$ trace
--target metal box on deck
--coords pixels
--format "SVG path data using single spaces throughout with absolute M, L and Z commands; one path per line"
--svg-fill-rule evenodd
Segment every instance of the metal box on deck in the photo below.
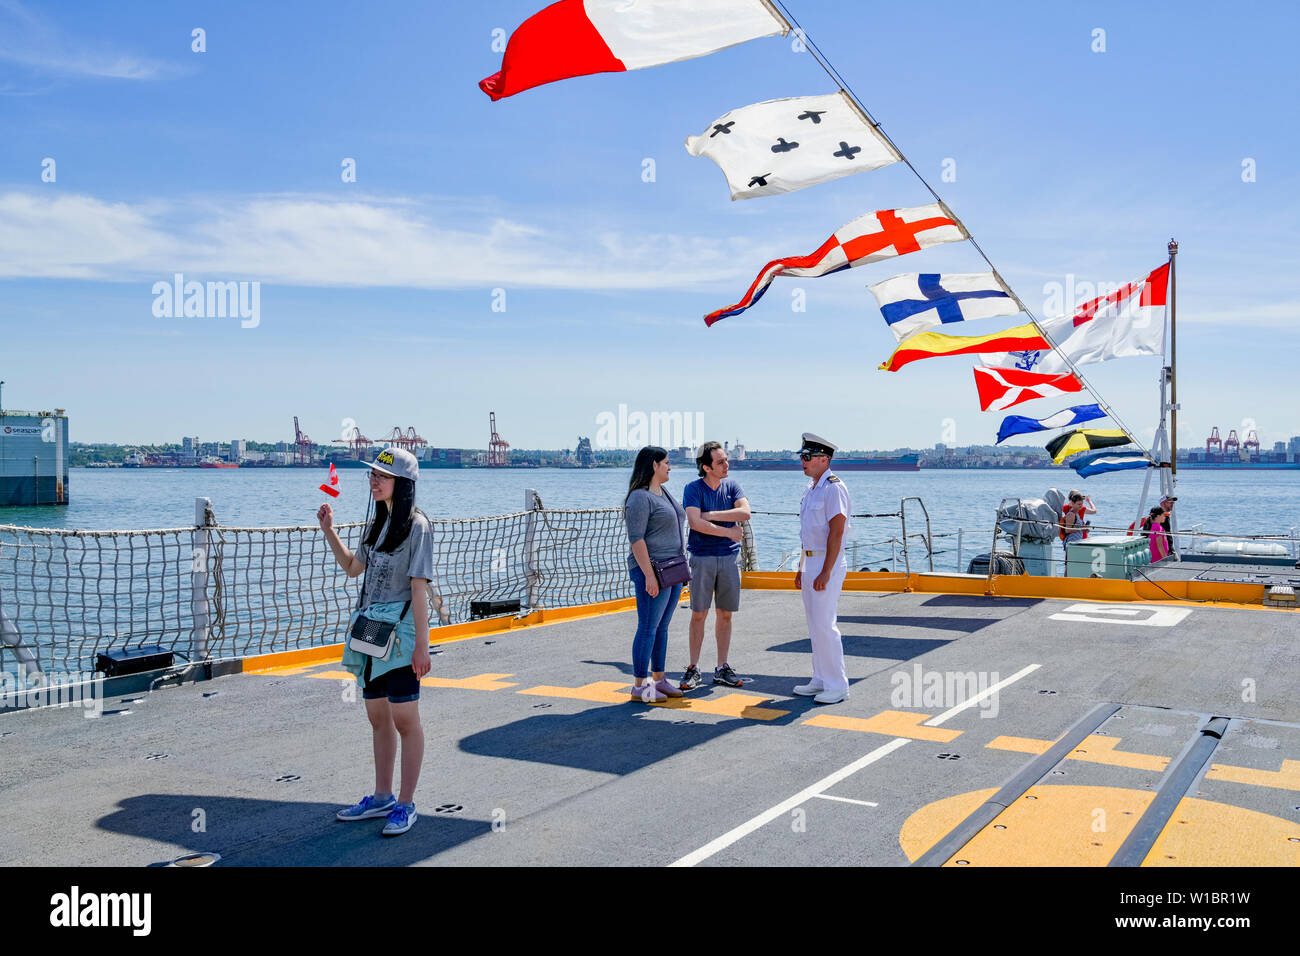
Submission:
M 1138 568 L 1150 563 L 1148 540 L 1143 535 L 1128 536 L 1095 536 L 1067 545 L 1067 576 L 1089 578 L 1093 576 L 1110 579 L 1130 579 Z

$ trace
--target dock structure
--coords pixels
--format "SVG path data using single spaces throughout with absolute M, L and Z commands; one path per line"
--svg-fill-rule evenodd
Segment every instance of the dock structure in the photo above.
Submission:
M 682 699 L 649 706 L 628 695 L 635 614 L 626 600 L 434 628 L 433 666 L 419 702 L 427 742 L 413 830 L 397 839 L 381 839 L 382 820 L 344 824 L 333 817 L 373 785 L 370 731 L 355 682 L 339 665 L 338 645 L 255 656 L 211 669 L 211 679 L 156 682 L 155 690 L 106 683 L 101 716 L 88 720 L 83 708 L 50 706 L 0 714 L 6 766 L 23 768 L 0 779 L 0 865 L 146 865 L 200 852 L 220 854 L 219 866 L 325 865 L 780 865 L 1109 866 L 1298 865 L 1300 851 L 1294 808 L 1300 801 L 1300 625 L 1293 610 L 1246 606 L 1163 583 L 1178 599 L 1106 598 L 1123 581 L 1056 581 L 1057 597 L 986 592 L 982 576 L 853 575 L 838 610 L 852 695 L 843 703 L 824 707 L 791 693 L 809 674 L 810 656 L 801 603 L 787 575 L 748 574 L 730 660 L 751 682 L 740 688 L 706 685 Z M 669 637 L 670 677 L 685 663 L 689 613 L 674 614 Z M 712 639 L 706 634 L 703 667 L 712 666 Z
M 62 408 L 49 411 L 0 410 L 0 506 L 66 505 L 69 500 L 68 459 L 68 419 Z

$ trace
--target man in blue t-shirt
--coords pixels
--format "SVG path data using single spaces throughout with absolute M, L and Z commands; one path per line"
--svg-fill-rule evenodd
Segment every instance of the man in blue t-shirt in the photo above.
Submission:
M 698 664 L 702 648 L 707 614 L 716 596 L 715 630 L 717 643 L 717 662 L 712 683 L 738 687 L 744 684 L 728 663 L 732 613 L 739 609 L 740 577 L 738 558 L 743 531 L 739 523 L 751 519 L 749 504 L 738 482 L 728 477 L 729 464 L 726 452 L 717 441 L 709 441 L 702 446 L 696 460 L 700 478 L 685 486 L 682 502 L 689 524 L 688 546 L 691 567 L 690 600 L 692 613 L 689 632 L 690 662 L 679 688 L 684 691 L 698 687 L 703 680 Z

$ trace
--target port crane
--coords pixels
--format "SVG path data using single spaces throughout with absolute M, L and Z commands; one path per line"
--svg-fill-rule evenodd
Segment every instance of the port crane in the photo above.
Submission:
M 409 426 L 405 433 L 399 426 L 395 426 L 386 440 L 387 444 L 401 448 L 417 455 L 420 447 L 427 445 L 427 441 L 417 434 L 413 426 Z
M 359 460 L 366 456 L 373 443 L 370 439 L 362 434 L 357 426 L 353 425 L 348 431 L 345 436 L 334 440 L 332 442 L 346 444 L 349 448 L 349 454 L 355 460 Z
M 314 444 L 309 437 L 300 429 L 298 416 L 294 415 L 295 439 L 295 464 L 304 466 L 312 464 Z
M 487 461 L 488 465 L 494 467 L 505 467 L 508 463 L 508 454 L 509 444 L 501 438 L 497 431 L 495 419 L 495 411 L 490 413 L 490 437 Z

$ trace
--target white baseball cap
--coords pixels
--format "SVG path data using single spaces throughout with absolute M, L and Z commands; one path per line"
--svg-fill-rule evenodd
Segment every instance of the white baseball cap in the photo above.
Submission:
M 414 481 L 418 480 L 418 461 L 412 453 L 403 449 L 390 446 L 380 451 L 374 462 L 362 462 L 368 467 L 376 471 L 396 477 L 402 477 Z

